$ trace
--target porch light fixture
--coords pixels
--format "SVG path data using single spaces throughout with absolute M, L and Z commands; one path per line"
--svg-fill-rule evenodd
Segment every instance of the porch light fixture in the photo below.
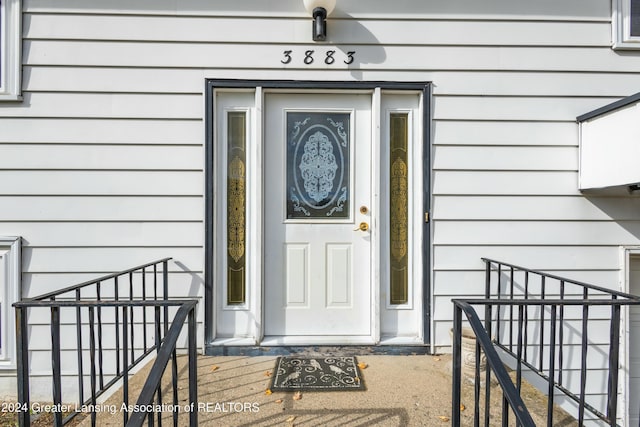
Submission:
M 306 9 L 313 17 L 312 30 L 312 36 L 314 41 L 325 41 L 327 36 L 326 25 L 326 18 L 333 10 L 336 4 L 336 0 L 302 0 Z

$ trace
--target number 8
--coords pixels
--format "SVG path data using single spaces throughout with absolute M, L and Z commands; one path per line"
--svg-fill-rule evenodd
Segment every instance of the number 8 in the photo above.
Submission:
M 334 63 L 335 62 L 335 58 L 332 56 L 336 53 L 335 52 L 334 50 L 330 50 L 326 52 L 325 64 L 330 65 Z

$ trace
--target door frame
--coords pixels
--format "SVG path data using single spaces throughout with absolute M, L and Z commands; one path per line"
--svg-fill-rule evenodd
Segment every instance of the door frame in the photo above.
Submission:
M 379 95 L 381 91 L 420 92 L 422 96 L 422 172 L 423 210 L 425 214 L 425 220 L 422 224 L 422 290 L 423 336 L 425 345 L 431 345 L 431 230 L 429 216 L 431 205 L 431 135 L 432 131 L 431 120 L 432 86 L 430 82 L 351 81 L 307 81 L 275 80 L 205 79 L 205 116 L 204 120 L 205 128 L 205 220 L 204 283 L 204 333 L 205 353 L 211 353 L 216 330 L 215 319 L 216 295 L 215 280 L 217 276 L 215 268 L 216 250 L 215 243 L 217 239 L 215 232 L 216 215 L 215 200 L 217 165 L 215 141 L 216 129 L 215 93 L 216 89 L 229 90 L 256 90 L 256 97 L 262 97 L 262 90 L 288 90 L 311 91 L 315 90 L 356 91 L 371 91 Z M 262 319 L 263 307 L 257 307 L 257 313 Z M 379 311 L 373 308 L 374 314 Z M 263 120 L 260 116 L 255 120 Z M 241 345 L 251 344 L 247 342 Z
M 629 306 L 622 306 L 622 320 L 621 329 L 623 336 L 621 340 L 619 376 L 623 377 L 622 386 L 621 400 L 619 404 L 623 418 L 623 425 L 630 425 L 630 391 L 631 387 L 630 374 L 630 358 L 629 354 L 630 344 L 630 335 L 638 331 L 633 331 L 630 317 Z M 640 246 L 620 246 L 620 290 L 624 293 L 631 294 L 631 274 L 630 276 L 632 258 L 640 258 Z

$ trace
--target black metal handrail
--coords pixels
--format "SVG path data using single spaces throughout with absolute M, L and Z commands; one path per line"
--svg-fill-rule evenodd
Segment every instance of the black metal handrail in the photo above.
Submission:
M 481 331 L 474 329 L 479 339 L 484 334 L 491 338 L 493 348 L 502 351 L 502 360 L 515 366 L 516 376 L 516 389 L 520 391 L 524 371 L 534 374 L 546 382 L 547 406 L 547 425 L 552 426 L 555 400 L 555 394 L 559 393 L 574 402 L 577 407 L 576 417 L 579 425 L 583 425 L 588 412 L 592 419 L 616 426 L 618 413 L 618 388 L 620 371 L 621 315 L 623 307 L 640 305 L 640 297 L 571 279 L 511 264 L 483 258 L 486 268 L 485 299 L 467 299 L 454 301 L 455 312 L 464 311 L 470 323 L 469 312 L 476 316 L 484 310 L 485 321 Z M 586 383 L 599 373 L 606 378 L 606 403 L 601 405 L 587 400 Z M 490 393 L 489 381 L 491 372 L 487 371 L 487 380 L 485 386 L 485 405 L 489 404 Z M 597 337 L 596 331 L 608 330 L 607 338 Z M 479 403 L 479 385 L 476 381 L 476 408 Z M 489 407 L 485 406 L 485 425 L 488 425 Z M 503 408 L 503 423 L 508 414 Z M 579 350 L 579 357 L 573 357 Z M 454 343 L 460 338 L 454 337 Z
M 460 425 L 462 370 L 462 354 L 461 349 L 462 331 L 462 313 L 463 311 L 476 336 L 476 360 L 475 381 L 476 403 L 474 411 L 475 417 L 475 425 L 479 425 L 479 413 L 480 371 L 479 367 L 480 351 L 484 352 L 488 365 L 486 384 L 488 388 L 490 381 L 490 372 L 493 371 L 497 381 L 502 389 L 505 400 L 513 411 L 519 424 L 526 427 L 536 427 L 518 391 L 512 382 L 499 356 L 494 348 L 489 335 L 483 326 L 474 308 L 467 302 L 459 300 L 453 300 L 454 307 L 453 340 L 453 382 L 452 405 L 452 425 L 456 427 Z M 487 424 L 488 426 L 488 407 L 487 409 Z
M 178 405 L 177 392 L 177 370 L 175 366 L 176 356 L 176 344 L 183 325 L 188 315 L 188 328 L 189 332 L 188 341 L 189 401 L 189 426 L 197 426 L 198 420 L 196 407 L 197 401 L 197 372 L 195 322 L 195 309 L 196 303 L 193 301 L 180 307 L 175 317 L 171 327 L 162 345 L 159 350 L 154 364 L 142 389 L 136 404 L 137 408 L 149 408 L 156 397 L 161 400 L 160 392 L 162 376 L 170 359 L 173 361 L 172 380 L 174 387 L 174 405 Z M 148 409 L 134 412 L 126 425 L 130 427 L 142 426 L 145 419 L 153 417 L 154 412 Z M 171 411 L 174 415 L 174 424 L 177 424 L 177 411 Z
M 27 323 L 27 318 L 46 310 L 50 311 L 50 348 L 43 350 L 51 352 L 52 412 L 54 425 L 63 425 L 82 412 L 90 412 L 92 425 L 95 425 L 97 412 L 105 411 L 97 404 L 98 398 L 118 382 L 122 380 L 123 402 L 129 406 L 129 377 L 133 369 L 155 351 L 159 354 L 161 348 L 172 347 L 174 382 L 174 401 L 177 397 L 176 341 L 170 331 L 182 329 L 187 311 L 189 318 L 189 355 L 195 357 L 195 346 L 191 347 L 191 340 L 195 338 L 195 326 L 191 321 L 197 301 L 193 299 L 169 299 L 168 274 L 168 262 L 170 258 L 160 260 L 34 297 L 24 299 L 14 304 L 16 317 L 18 399 L 21 408 L 31 408 L 30 381 L 37 381 L 29 374 L 29 337 L 37 325 Z M 77 383 L 77 397 L 63 397 L 64 380 L 74 381 L 75 376 Z M 31 420 L 30 410 L 18 412 L 19 425 L 28 426 Z M 62 357 L 62 353 L 69 354 L 75 353 L 75 367 L 70 363 L 72 358 Z M 129 420 L 129 412 L 121 410 L 124 424 Z M 76 408 L 63 417 L 62 408 Z M 64 338 L 76 335 L 75 345 Z M 40 347 L 48 340 L 36 340 Z M 178 310 L 176 315 L 170 318 L 170 311 Z M 157 388 L 158 398 L 162 392 Z M 63 369 L 61 360 L 66 362 Z

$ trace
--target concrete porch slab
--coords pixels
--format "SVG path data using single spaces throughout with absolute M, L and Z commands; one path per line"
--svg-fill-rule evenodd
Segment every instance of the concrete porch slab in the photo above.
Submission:
M 198 356 L 198 401 L 195 409 L 198 413 L 198 425 L 207 426 L 425 426 L 450 425 L 451 409 L 451 392 L 450 355 L 415 355 L 407 356 L 363 355 L 357 359 L 368 366 L 362 372 L 366 387 L 366 391 L 304 392 L 299 397 L 293 392 L 269 392 L 270 375 L 277 358 L 273 356 Z M 122 392 L 118 391 L 104 405 L 116 409 L 114 416 L 107 411 L 98 415 L 97 426 L 123 426 Z M 179 425 L 188 425 L 188 415 L 184 409 L 188 404 L 187 372 L 186 357 L 179 357 Z M 472 386 L 466 383 L 463 392 L 463 400 L 462 425 L 473 425 Z M 150 363 L 131 379 L 130 395 L 136 398 L 150 368 Z M 501 395 L 494 387 L 491 406 L 497 420 L 501 411 Z M 171 402 L 170 373 L 165 373 L 167 384 L 163 389 L 163 402 L 168 406 Z M 162 414 L 164 425 L 171 425 L 171 411 L 166 408 Z M 544 418 L 536 416 L 535 420 L 544 424 Z M 87 417 L 82 424 L 91 425 Z M 568 425 L 557 419 L 558 425 Z M 133 397 L 130 404 L 136 403 Z

